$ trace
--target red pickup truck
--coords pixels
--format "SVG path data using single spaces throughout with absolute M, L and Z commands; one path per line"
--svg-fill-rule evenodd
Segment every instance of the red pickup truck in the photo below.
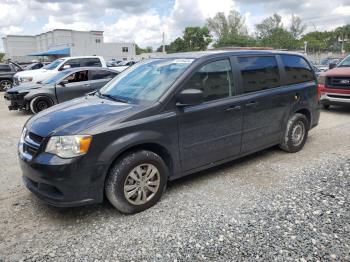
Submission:
M 324 109 L 328 109 L 332 105 L 346 105 L 350 106 L 350 55 L 344 59 L 334 68 L 328 71 L 322 73 L 319 77 L 319 82 L 320 100 L 322 105 Z

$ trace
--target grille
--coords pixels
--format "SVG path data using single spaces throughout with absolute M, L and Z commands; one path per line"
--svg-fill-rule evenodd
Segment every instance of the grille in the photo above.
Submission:
M 38 152 L 40 148 L 42 142 L 44 138 L 31 132 L 27 132 L 27 133 L 24 140 L 23 147 L 23 153 L 27 155 L 30 159 L 34 157 Z
M 44 138 L 31 132 L 29 132 L 29 135 L 28 135 L 31 140 L 39 144 L 40 145 L 42 143 L 43 139 Z
M 335 88 L 346 89 L 350 89 L 350 77 L 329 77 L 328 80 L 328 86 L 332 88 L 332 87 Z

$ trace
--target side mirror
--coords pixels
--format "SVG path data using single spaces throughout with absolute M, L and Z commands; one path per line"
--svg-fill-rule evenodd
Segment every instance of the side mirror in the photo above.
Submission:
M 201 90 L 195 89 L 188 89 L 183 91 L 177 95 L 177 101 L 176 105 L 179 106 L 190 106 L 197 105 L 203 103 L 204 100 L 203 93 Z
M 335 63 L 330 63 L 329 65 L 329 69 L 332 69 L 336 67 L 338 65 Z
M 66 79 L 65 79 L 63 80 L 59 83 L 61 86 L 64 86 L 70 82 Z
M 62 68 L 62 70 L 70 69 L 71 67 L 71 65 L 64 65 Z

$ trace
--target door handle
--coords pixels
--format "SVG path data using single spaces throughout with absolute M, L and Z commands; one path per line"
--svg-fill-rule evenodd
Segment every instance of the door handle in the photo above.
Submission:
M 260 103 L 253 101 L 251 102 L 250 102 L 245 105 L 247 107 L 251 107 L 256 106 Z
M 230 107 L 225 109 L 225 111 L 229 112 L 232 111 L 239 111 L 241 108 L 241 106 L 237 105 L 232 105 L 234 106 L 230 106 Z
M 86 84 L 83 86 L 87 87 L 90 87 L 90 84 Z

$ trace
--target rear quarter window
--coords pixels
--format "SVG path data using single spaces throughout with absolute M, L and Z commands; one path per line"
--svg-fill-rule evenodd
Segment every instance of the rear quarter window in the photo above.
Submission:
M 274 88 L 281 86 L 278 64 L 276 58 L 273 56 L 259 56 L 255 57 L 239 57 L 238 61 L 241 72 L 243 84 L 243 93 L 249 93 Z
M 281 55 L 281 58 L 283 62 L 286 74 L 286 85 L 297 84 L 312 81 L 316 80 L 315 79 L 314 73 L 308 62 L 302 57 L 294 55 Z

